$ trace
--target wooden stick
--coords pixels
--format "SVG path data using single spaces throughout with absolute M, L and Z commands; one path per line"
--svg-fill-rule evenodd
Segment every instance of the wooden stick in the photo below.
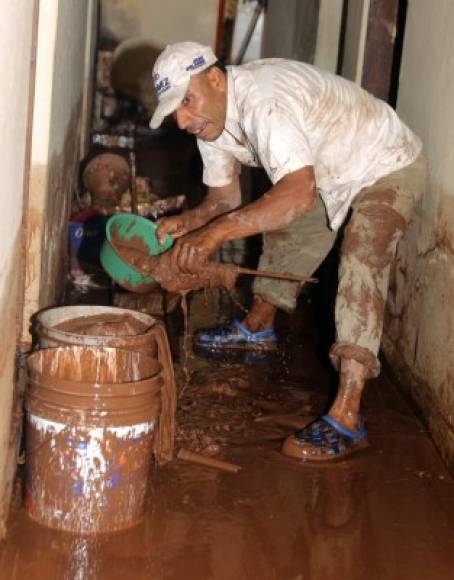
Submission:
M 242 467 L 231 463 L 211 458 L 201 454 L 193 452 L 183 448 L 180 448 L 177 455 L 178 459 L 202 465 L 215 468 L 224 471 L 237 474 L 242 468 Z
M 208 261 L 206 265 L 216 268 L 235 268 L 238 274 L 258 276 L 304 283 L 317 283 L 319 279 L 311 277 L 304 277 L 288 273 L 281 273 L 269 271 L 246 268 L 230 264 Z M 128 244 L 118 243 L 118 240 L 114 246 L 112 243 L 113 249 L 119 253 L 116 247 L 121 247 L 123 246 L 128 249 L 131 247 Z M 143 275 L 150 276 L 152 272 L 133 266 Z M 143 255 L 149 254 L 142 249 L 134 248 L 135 251 Z
M 131 150 L 129 157 L 130 161 L 131 173 L 131 188 L 130 186 L 131 194 L 131 209 L 133 214 L 138 215 L 137 191 L 136 188 L 136 159 L 135 152 Z
M 237 268 L 239 274 L 245 274 L 249 275 L 280 279 L 305 283 L 309 282 L 314 283 L 318 282 L 318 278 L 305 277 L 299 276 L 289 273 L 280 273 L 268 271 L 261 270 L 257 270 L 241 267 Z

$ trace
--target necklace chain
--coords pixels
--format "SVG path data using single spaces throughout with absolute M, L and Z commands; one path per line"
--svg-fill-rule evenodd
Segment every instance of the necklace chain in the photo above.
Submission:
M 230 131 L 225 127 L 226 132 L 235 140 L 235 142 L 244 147 L 248 150 L 251 155 L 254 162 L 257 166 L 261 166 L 260 160 L 255 148 L 248 138 L 247 134 L 242 125 L 238 119 L 237 124 L 243 138 L 243 143 Z M 235 107 L 238 112 L 238 103 L 236 91 L 235 80 L 234 75 L 232 70 L 231 73 L 231 80 L 233 87 L 233 96 L 235 103 Z
M 247 136 L 243 128 L 238 121 L 238 126 L 242 134 L 244 140 L 243 142 L 228 129 L 225 126 L 224 129 L 234 140 L 237 144 L 247 149 L 251 155 L 253 159 L 255 164 L 259 166 L 261 165 L 260 160 L 254 147 Z

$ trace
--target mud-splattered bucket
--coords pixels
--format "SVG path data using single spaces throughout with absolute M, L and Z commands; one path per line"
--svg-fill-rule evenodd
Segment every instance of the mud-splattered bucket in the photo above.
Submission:
M 76 306 L 65 306 L 49 309 L 38 313 L 35 318 L 34 329 L 38 346 L 42 348 L 72 345 L 103 347 L 112 347 L 135 351 L 140 351 L 155 357 L 157 351 L 155 335 L 153 328 L 157 322 L 152 316 L 128 309 L 106 306 L 78 305 Z
M 38 522 L 50 527 L 80 533 L 110 532 L 130 527 L 139 521 L 143 515 L 148 478 L 161 407 L 161 366 L 158 361 L 142 353 L 111 348 L 59 347 L 37 351 L 28 357 L 29 389 L 26 398 L 27 419 L 26 438 L 26 507 L 29 515 Z
M 38 348 L 45 348 L 72 345 L 76 346 L 109 347 L 118 348 L 146 354 L 158 359 L 162 366 L 163 388 L 161 396 L 162 400 L 162 413 L 166 420 L 160 421 L 157 439 L 156 457 L 159 463 L 166 463 L 172 459 L 174 442 L 174 418 L 176 407 L 176 387 L 171 353 L 164 324 L 151 316 L 128 309 L 94 305 L 79 305 L 58 307 L 37 313 L 34 322 L 34 332 Z M 129 331 L 123 321 L 133 319 L 135 328 Z

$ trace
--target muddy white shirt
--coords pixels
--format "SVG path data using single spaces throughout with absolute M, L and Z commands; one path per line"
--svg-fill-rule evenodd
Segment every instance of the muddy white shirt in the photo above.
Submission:
M 203 180 L 206 185 L 214 187 L 225 186 L 240 172 L 240 164 L 263 167 L 274 185 L 285 175 L 307 166 L 313 166 L 318 190 L 325 204 L 331 227 L 335 230 L 339 228 L 347 215 L 350 204 L 362 188 L 372 184 L 380 178 L 409 164 L 416 159 L 422 147 L 421 142 L 399 118 L 393 109 L 350 81 L 303 63 L 281 59 L 267 59 L 229 68 L 227 75 L 228 88 L 226 126 L 220 137 L 212 142 L 198 141 L 204 167 Z

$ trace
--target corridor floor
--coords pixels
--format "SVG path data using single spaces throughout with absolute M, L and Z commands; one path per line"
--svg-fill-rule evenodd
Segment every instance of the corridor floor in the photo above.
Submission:
M 141 525 L 128 531 L 106 536 L 84 537 L 48 530 L 29 520 L 20 505 L 19 492 L 12 510 L 8 536 L 0 549 L 0 580 L 273 580 L 447 580 L 454 575 L 454 484 L 421 423 L 386 375 L 369 383 L 363 406 L 371 447 L 349 460 L 329 465 L 311 466 L 284 459 L 277 451 L 283 437 L 324 409 L 330 396 L 329 376 L 319 362 L 313 349 L 314 338 L 304 313 L 284 333 L 284 347 L 279 357 L 257 364 L 229 363 L 190 357 L 187 374 L 178 373 L 182 391 L 179 404 L 178 445 L 214 452 L 244 468 L 236 475 L 177 461 L 151 474 L 151 490 L 146 517 Z M 195 328 L 204 317 L 195 314 L 189 322 Z M 185 360 L 182 348 L 180 362 Z

